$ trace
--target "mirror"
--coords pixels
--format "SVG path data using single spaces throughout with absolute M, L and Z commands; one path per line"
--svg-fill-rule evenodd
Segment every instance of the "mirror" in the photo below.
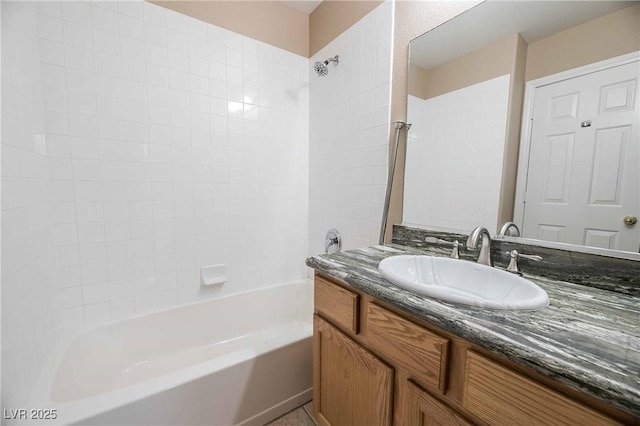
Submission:
M 504 222 L 515 221 L 523 237 L 550 246 L 560 243 L 635 254 L 640 250 L 640 225 L 633 222 L 640 214 L 640 154 L 638 81 L 640 76 L 640 2 L 607 1 L 486 1 L 410 42 L 407 122 L 412 124 L 407 140 L 403 216 L 404 225 L 467 233 L 480 224 L 495 232 Z

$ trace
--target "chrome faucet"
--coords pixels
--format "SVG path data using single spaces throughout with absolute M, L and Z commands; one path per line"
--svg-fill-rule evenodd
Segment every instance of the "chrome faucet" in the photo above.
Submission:
M 467 240 L 466 244 L 467 248 L 471 249 L 476 248 L 480 239 L 482 239 L 481 249 L 478 257 L 477 262 L 488 266 L 493 266 L 493 262 L 491 258 L 491 237 L 489 232 L 486 228 L 482 226 L 478 226 L 472 231 Z
M 502 226 L 499 232 L 498 233 L 499 236 L 507 236 L 520 237 L 520 231 L 517 225 L 513 222 L 507 222 L 502 225 Z

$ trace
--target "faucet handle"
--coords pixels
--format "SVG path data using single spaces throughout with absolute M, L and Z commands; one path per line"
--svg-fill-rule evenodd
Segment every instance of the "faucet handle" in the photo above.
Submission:
M 460 259 L 459 254 L 459 249 L 461 245 L 457 239 L 451 242 L 441 239 L 434 237 L 426 237 L 424 241 L 431 244 L 435 244 L 451 246 L 453 248 L 450 257 L 456 259 Z
M 506 269 L 507 271 L 515 274 L 522 275 L 522 273 L 519 267 L 518 262 L 519 258 L 523 258 L 534 261 L 541 261 L 544 259 L 540 256 L 536 255 L 522 254 L 516 250 L 512 250 L 506 252 L 511 258 L 509 263 Z

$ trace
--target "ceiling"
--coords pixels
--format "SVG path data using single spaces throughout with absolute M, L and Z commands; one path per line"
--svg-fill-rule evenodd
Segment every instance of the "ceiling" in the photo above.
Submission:
M 295 9 L 308 15 L 310 15 L 315 9 L 323 0 L 280 0 L 285 4 Z
M 481 48 L 509 34 L 519 33 L 528 44 L 563 30 L 637 3 L 637 1 L 572 1 L 487 1 L 459 15 L 450 21 L 411 41 L 410 46 L 410 62 L 425 69 L 444 63 L 457 57 Z

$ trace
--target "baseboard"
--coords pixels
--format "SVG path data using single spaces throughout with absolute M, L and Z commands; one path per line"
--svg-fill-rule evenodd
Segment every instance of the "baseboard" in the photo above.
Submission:
M 312 392 L 313 388 L 310 388 L 280 403 L 275 405 L 240 423 L 234 426 L 262 426 L 296 408 L 308 402 L 312 399 Z

